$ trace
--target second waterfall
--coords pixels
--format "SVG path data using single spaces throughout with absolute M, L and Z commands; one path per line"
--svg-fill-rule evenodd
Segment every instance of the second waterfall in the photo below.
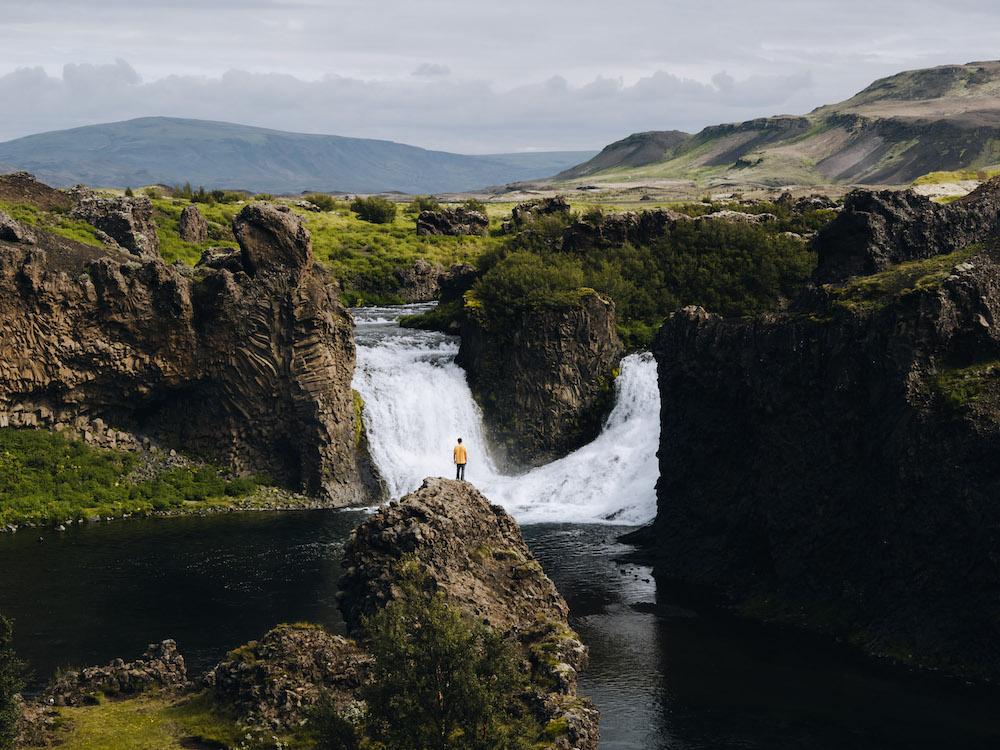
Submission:
M 398 327 L 397 317 L 430 309 L 427 304 L 401 307 L 363 308 L 353 310 L 356 318 L 357 366 L 353 385 L 365 401 L 364 419 L 374 460 L 393 499 L 417 488 L 426 476 L 455 476 L 450 451 L 459 436 L 470 449 L 466 479 L 522 522 L 592 522 L 637 525 L 651 521 L 656 511 L 655 484 L 658 477 L 659 405 L 655 363 L 650 354 L 635 354 L 624 358 L 616 385 L 616 403 L 600 435 L 592 442 L 562 459 L 518 476 L 500 475 L 486 452 L 481 413 L 469 390 L 464 371 L 453 361 L 458 350 L 458 337 Z

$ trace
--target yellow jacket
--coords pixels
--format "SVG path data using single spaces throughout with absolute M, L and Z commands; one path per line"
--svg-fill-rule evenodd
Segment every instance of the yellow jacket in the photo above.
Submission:
M 454 455 L 454 463 L 459 464 L 467 464 L 467 455 L 466 446 L 459 444 L 455 446 L 453 453 Z

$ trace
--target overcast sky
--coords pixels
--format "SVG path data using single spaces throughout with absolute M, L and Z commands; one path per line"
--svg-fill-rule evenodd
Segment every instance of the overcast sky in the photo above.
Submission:
M 684 0 L 506 0 L 171 0 L 0 0 L 0 102 L 0 141 L 38 132 L 153 115 L 211 119 L 303 132 L 378 138 L 462 153 L 596 149 L 636 131 L 675 129 L 693 132 L 707 125 L 784 113 L 799 114 L 849 97 L 876 79 L 906 69 L 1000 58 L 1000 7 L 990 0 Z

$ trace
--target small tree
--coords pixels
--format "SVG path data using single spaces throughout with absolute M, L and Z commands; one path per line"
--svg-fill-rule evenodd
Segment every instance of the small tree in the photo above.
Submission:
M 11 620 L 0 614 L 0 749 L 7 750 L 14 747 L 14 741 L 16 737 L 16 726 L 19 713 L 13 697 L 23 688 L 23 663 L 16 658 L 13 648 L 13 628 Z
M 442 207 L 434 195 L 422 196 L 418 195 L 413 198 L 405 210 L 407 214 L 418 214 L 425 210 L 432 211 L 438 211 Z
M 134 193 L 133 189 L 129 186 L 125 189 L 124 193 L 125 197 L 134 197 Z
M 365 622 L 369 648 L 375 660 L 373 680 L 364 692 L 367 708 L 363 729 L 376 746 L 391 750 L 522 750 L 539 731 L 527 716 L 517 698 L 526 686 L 526 678 L 520 669 L 521 660 L 515 648 L 497 632 L 463 615 L 457 608 L 448 604 L 441 593 L 428 595 L 425 577 L 412 561 L 401 564 L 398 579 L 403 594 Z
M 358 215 L 362 220 L 378 224 L 391 223 L 395 218 L 397 209 L 396 204 L 387 199 L 373 196 L 368 198 L 357 198 L 350 204 L 350 209 Z
M 461 202 L 462 207 L 469 211 L 473 211 L 481 213 L 485 215 L 487 214 L 487 204 L 481 200 L 474 198 L 468 198 Z

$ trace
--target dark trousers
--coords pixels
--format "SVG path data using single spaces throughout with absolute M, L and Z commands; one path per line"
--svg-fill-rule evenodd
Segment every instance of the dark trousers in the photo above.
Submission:
M 464 477 L 466 464 L 462 463 L 458 463 L 460 464 L 456 464 L 456 480 L 464 480 Z

